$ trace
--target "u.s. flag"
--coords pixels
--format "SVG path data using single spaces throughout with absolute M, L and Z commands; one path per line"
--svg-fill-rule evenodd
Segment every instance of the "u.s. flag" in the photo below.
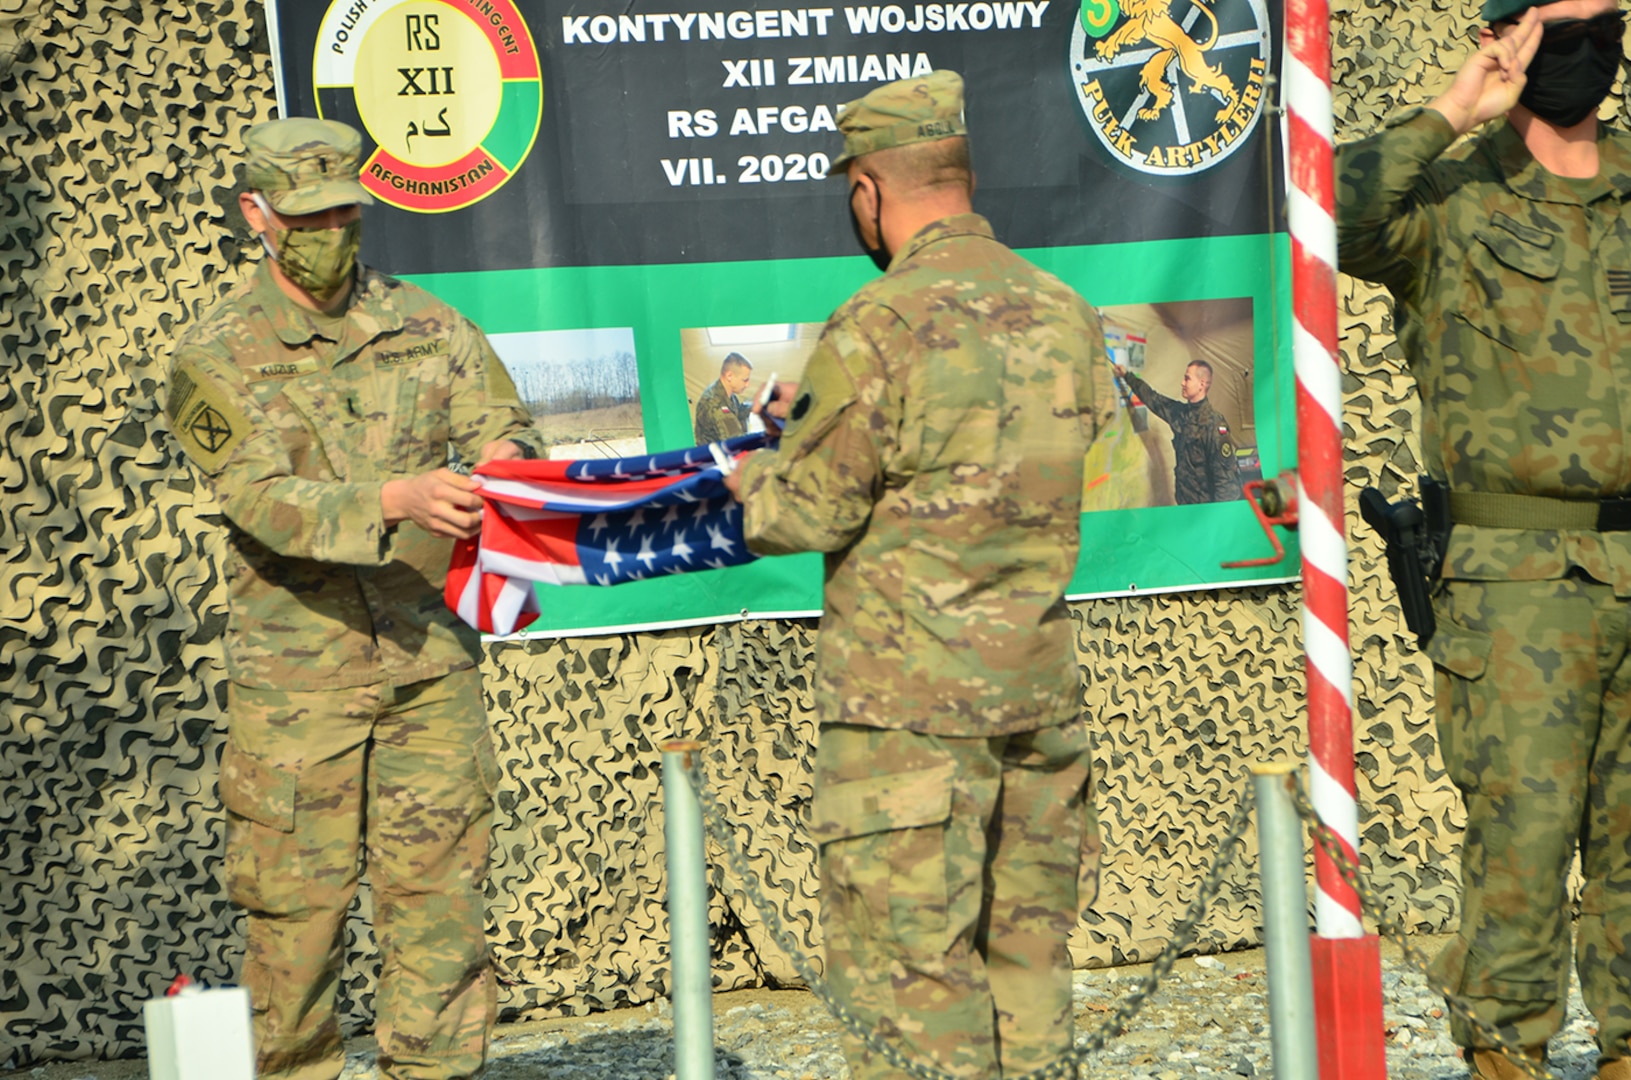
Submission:
M 767 435 L 756 433 L 709 445 L 633 458 L 566 461 L 498 461 L 477 468 L 485 510 L 479 536 L 456 543 L 446 584 L 445 601 L 464 621 L 483 632 L 506 634 L 527 626 L 540 612 L 534 583 L 610 585 L 662 575 L 737 565 L 754 559 L 743 541 L 741 507 L 724 486 L 723 475 L 739 456 L 767 444 Z

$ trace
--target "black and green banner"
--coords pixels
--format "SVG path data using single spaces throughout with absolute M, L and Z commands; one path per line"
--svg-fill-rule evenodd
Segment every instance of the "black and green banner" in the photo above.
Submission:
M 1231 485 L 1293 468 L 1295 447 L 1282 155 L 1267 96 L 1279 67 L 1281 11 L 1264 0 L 1030 0 L 727 9 L 687 2 L 606 4 L 585 0 L 336 0 L 328 5 L 282 2 L 272 11 L 283 112 L 343 119 L 366 132 L 363 180 L 379 201 L 365 215 L 363 259 L 442 295 L 486 330 L 561 456 L 619 456 L 692 445 L 726 357 L 742 357 L 762 377 L 796 378 L 828 313 L 877 273 L 852 236 L 843 179 L 826 179 L 842 105 L 886 82 L 946 67 L 964 75 L 978 209 L 1004 242 L 1073 285 L 1102 311 L 1112 355 L 1131 374 L 1117 428 L 1088 458 L 1081 558 L 1071 595 L 1188 589 L 1296 577 L 1296 545 L 1280 564 L 1224 568 L 1271 550 L 1249 503 Z M 548 588 L 535 632 L 582 631 L 820 610 L 820 561 L 800 556 L 609 588 Z M 1196 405 L 1203 396 L 1221 433 L 1205 462 L 1182 436 L 1174 450 L 1173 402 Z M 1192 501 L 1198 468 L 1214 473 L 1209 501 Z

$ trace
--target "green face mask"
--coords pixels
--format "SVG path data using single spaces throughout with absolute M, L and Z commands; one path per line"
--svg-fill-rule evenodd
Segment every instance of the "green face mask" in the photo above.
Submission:
M 354 272 L 360 241 L 361 222 L 354 221 L 338 229 L 302 228 L 276 231 L 277 264 L 290 280 L 320 301 L 325 301 L 338 293 Z
M 263 232 L 263 243 L 287 278 L 322 303 L 336 295 L 353 274 L 360 243 L 361 224 L 359 219 L 339 228 L 294 228 L 270 230 L 271 239 Z

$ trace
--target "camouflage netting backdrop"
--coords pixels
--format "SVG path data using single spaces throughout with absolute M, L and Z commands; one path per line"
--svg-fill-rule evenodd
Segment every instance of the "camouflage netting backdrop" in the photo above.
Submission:
M 264 11 L 244 0 L 0 0 L 0 432 L 0 1068 L 141 1051 L 139 1005 L 183 971 L 207 983 L 231 981 L 241 958 L 240 923 L 223 896 L 216 770 L 223 732 L 221 518 L 172 447 L 153 402 L 157 371 L 174 336 L 257 257 L 234 212 L 243 129 L 274 114 Z M 485 672 L 506 777 L 496 835 L 490 913 L 507 1017 L 576 1013 L 648 1001 L 667 989 L 658 743 L 678 734 L 707 740 L 706 765 L 789 926 L 815 948 L 813 852 L 798 821 L 810 798 L 812 622 L 762 622 L 687 630 L 494 645 Z M 1110 600 L 1076 604 L 1086 703 L 1099 721 L 1100 804 L 1107 854 L 1100 901 L 1073 941 L 1081 965 L 1149 959 L 1194 891 L 1236 802 L 1247 762 L 1302 754 L 1299 592 L 1292 586 Z M 1365 857 L 1391 908 L 1418 928 L 1446 929 L 1454 918 L 1459 805 L 1438 764 L 1429 709 L 1429 667 L 1405 638 L 1377 546 L 1350 514 L 1359 768 Z M 1397 103 L 1422 100 L 1466 47 L 1471 3 L 1342 5 L 1335 18 L 1339 131 L 1367 132 Z M 1344 295 L 1349 486 L 1408 487 L 1415 472 L 1414 398 L 1393 343 L 1384 299 L 1358 286 Z M 719 988 L 790 982 L 791 967 L 715 859 L 712 914 Z M 1256 877 L 1237 863 L 1198 947 L 1218 951 L 1257 941 Z M 375 965 L 364 894 L 353 916 L 345 1011 L 354 1030 L 368 1025 Z

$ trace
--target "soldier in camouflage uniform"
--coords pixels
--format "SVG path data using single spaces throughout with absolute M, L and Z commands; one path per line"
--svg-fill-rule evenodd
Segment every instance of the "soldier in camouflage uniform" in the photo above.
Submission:
M 862 244 L 887 271 L 832 314 L 796 390 L 781 404 L 787 423 L 778 451 L 751 455 L 729 481 L 740 486 L 747 542 L 757 553 L 826 552 L 826 589 L 814 695 L 821 725 L 812 831 L 819 842 L 826 973 L 838 995 L 877 1032 L 917 1059 L 971 1080 L 1021 1072 L 1054 1062 L 1072 1047 L 1070 932 L 1096 893 L 1098 833 L 1091 799 L 1089 741 L 1064 590 L 1077 561 L 1083 457 L 1115 408 L 1095 310 L 1067 286 L 997 243 L 986 220 L 973 213 L 960 77 L 944 71 L 886 86 L 847 106 L 839 125 L 847 138 L 834 172 L 847 177 Z M 858 1080 L 899 1075 L 871 1050 L 846 1036 L 852 1075 Z
M 179 342 L 171 365 L 167 409 L 173 433 L 229 519 L 228 735 L 219 784 L 227 815 L 226 879 L 231 898 L 248 910 L 248 947 L 242 979 L 252 994 L 259 1077 L 328 1080 L 340 1075 L 344 1059 L 333 1003 L 343 957 L 343 925 L 365 854 L 383 966 L 376 1006 L 381 1075 L 397 1080 L 473 1077 L 483 1065 L 496 1007 L 482 896 L 497 767 L 481 697 L 478 637 L 447 610 L 441 598 L 452 538 L 473 535 L 479 526 L 477 484 L 446 467 L 453 452 L 468 462 L 533 455 L 539 442 L 501 364 L 477 327 L 417 287 L 356 265 L 360 204 L 372 202 L 357 180 L 361 138 L 351 127 L 328 121 L 289 118 L 250 128 L 244 214 L 272 256 Z
M 734 351 L 723 360 L 719 378 L 709 385 L 697 399 L 694 415 L 694 431 L 697 445 L 701 445 L 730 438 L 744 434 L 752 406 L 740 397 L 751 379 L 752 364 L 744 357 Z
M 1574 955 L 1585 1000 L 1597 1019 L 1601 1078 L 1631 1078 L 1631 954 L 1631 531 L 1631 248 L 1631 136 L 1599 126 L 1594 114 L 1620 68 L 1623 22 L 1612 0 L 1485 0 L 1481 46 L 1440 99 L 1392 119 L 1380 133 L 1338 150 L 1341 269 L 1387 286 L 1396 300 L 1396 324 L 1422 398 L 1422 450 L 1427 474 L 1448 485 L 1451 527 L 1429 653 L 1436 667 L 1440 742 L 1446 767 L 1465 797 L 1468 819 L 1462 854 L 1464 896 L 1459 933 L 1438 960 L 1447 983 L 1536 1061 L 1563 1020 L 1571 945 L 1566 879 L 1577 845 L 1585 878 Z M 1466 1023 L 1451 1021 L 1476 1076 L 1519 1077 L 1518 1067 Z M 1492 126 L 1453 150 L 1452 143 L 1488 120 Z
M 1181 401 L 1154 392 L 1145 381 L 1116 364 L 1115 371 L 1149 409 L 1171 427 L 1175 462 L 1174 473 L 1175 502 L 1179 505 L 1239 499 L 1243 493 L 1235 447 L 1226 421 L 1208 400 L 1214 370 L 1206 360 L 1194 360 L 1187 367 L 1180 387 Z

